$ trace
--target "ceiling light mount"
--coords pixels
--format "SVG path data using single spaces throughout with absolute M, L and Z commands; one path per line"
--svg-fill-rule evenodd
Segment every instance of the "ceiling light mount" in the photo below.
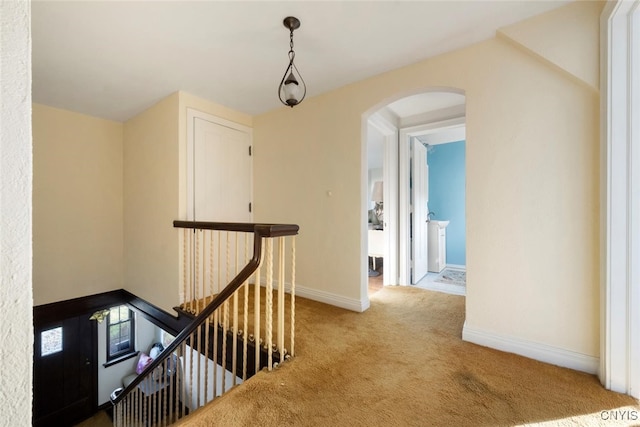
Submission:
M 290 17 L 286 17 L 283 21 L 284 26 L 290 30 L 291 31 L 298 29 L 300 26 L 300 21 L 296 17 L 288 16 Z
M 290 49 L 288 53 L 289 60 L 289 64 L 284 74 L 279 86 L 278 91 L 280 101 L 285 105 L 292 107 L 302 102 L 306 95 L 306 86 L 303 79 L 294 63 L 295 55 L 293 37 L 293 32 L 300 27 L 300 22 L 296 17 L 288 16 L 283 21 L 283 25 L 290 30 Z

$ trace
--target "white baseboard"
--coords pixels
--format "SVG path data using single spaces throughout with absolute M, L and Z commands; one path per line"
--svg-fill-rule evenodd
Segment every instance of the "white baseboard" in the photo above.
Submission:
M 362 312 L 369 308 L 370 304 L 368 297 L 365 301 L 345 297 L 340 295 L 296 285 L 296 295 L 305 298 L 335 306 L 357 312 Z
M 362 312 L 369 308 L 370 304 L 368 297 L 364 300 L 361 300 L 349 298 L 328 292 L 315 289 L 309 288 L 296 284 L 296 295 L 305 298 L 324 303 L 349 310 L 358 312 Z M 285 283 L 285 292 L 290 293 L 291 289 L 290 283 Z M 266 287 L 266 282 L 264 279 L 260 281 L 262 287 Z M 278 289 L 277 283 L 273 283 L 273 288 Z
M 447 265 L 446 263 L 445 268 L 448 267 L 456 269 L 466 270 L 466 265 L 448 264 Z
M 568 350 L 519 338 L 500 335 L 494 333 L 468 327 L 465 321 L 463 328 L 462 336 L 463 340 L 483 346 L 507 352 L 516 354 L 536 360 L 592 374 L 597 374 L 599 367 L 599 358 Z

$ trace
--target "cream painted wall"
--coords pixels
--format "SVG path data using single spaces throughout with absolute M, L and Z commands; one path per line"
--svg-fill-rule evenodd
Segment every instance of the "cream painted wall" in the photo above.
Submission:
M 456 88 L 464 90 L 467 102 L 467 262 L 468 274 L 466 322 L 471 327 L 498 335 L 539 343 L 592 357 L 598 357 L 599 198 L 598 187 L 598 95 L 592 89 L 502 39 L 494 39 L 353 84 L 307 101 L 293 109 L 282 108 L 254 118 L 256 221 L 296 222 L 302 227 L 298 241 L 297 283 L 305 287 L 353 299 L 366 300 L 363 242 L 366 224 L 362 186 L 366 176 L 366 162 L 362 162 L 362 116 L 389 102 L 431 88 Z M 561 48 L 598 52 L 595 36 L 564 43 Z M 579 57 L 578 69 L 597 69 L 597 53 Z M 590 13 L 581 13 L 571 20 L 593 19 Z M 549 25 L 548 31 L 558 31 L 558 25 Z
M 183 218 L 178 209 L 179 192 L 186 188 L 186 171 L 180 154 L 186 151 L 186 109 L 190 107 L 250 126 L 252 117 L 181 92 L 172 94 L 151 108 L 123 124 L 36 104 L 33 114 L 34 149 L 34 293 L 36 305 L 124 288 L 169 311 L 178 303 L 178 273 L 180 260 L 178 234 L 171 225 L 173 220 Z M 187 200 L 183 193 L 179 200 Z
M 251 116 L 196 97 L 185 92 L 176 92 L 124 124 L 124 225 L 125 289 L 171 312 L 179 303 L 182 258 L 179 232 L 173 228 L 172 221 L 186 218 L 186 176 L 187 108 L 191 108 L 248 126 L 253 125 Z
M 122 288 L 123 280 L 122 178 L 123 164 L 122 140 L 123 124 L 33 103 L 34 184 L 33 193 L 33 231 L 34 235 L 33 288 L 35 305 L 45 304 Z
M 0 244 L 2 249 L 0 256 L 0 316 L 1 332 L 0 365 L 3 369 L 0 379 L 0 396 L 3 407 L 0 413 L 0 427 L 31 426 L 32 402 L 32 359 L 33 353 L 32 306 L 32 209 L 31 205 L 32 191 L 31 75 L 30 2 L 0 1 L 0 35 L 2 55 L 0 55 L 0 162 Z
M 525 21 L 500 29 L 498 35 L 512 42 L 567 73 L 588 85 L 593 89 L 597 91 L 599 87 L 599 67 L 584 67 L 585 62 L 591 64 L 599 62 L 599 50 L 592 47 L 599 45 L 599 17 L 606 2 L 598 1 L 589 1 L 585 2 L 575 2 L 564 7 L 556 9 Z
M 138 296 L 170 312 L 178 303 L 178 236 L 171 224 L 178 216 L 178 94 L 174 93 L 124 124 L 124 288 Z
M 254 219 L 258 222 L 294 223 L 301 227 L 297 242 L 296 284 L 352 300 L 359 300 L 367 295 L 361 295 L 361 241 L 363 237 L 362 222 L 366 220 L 361 198 L 361 176 L 367 173 L 367 164 L 361 164 L 361 115 L 369 107 L 363 101 L 364 92 L 350 86 L 341 90 L 309 99 L 292 109 L 282 108 L 254 118 L 254 190 L 255 204 Z

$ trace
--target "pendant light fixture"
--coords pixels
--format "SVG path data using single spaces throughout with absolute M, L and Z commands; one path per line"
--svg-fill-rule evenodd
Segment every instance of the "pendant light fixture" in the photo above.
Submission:
M 293 32 L 300 27 L 300 22 L 297 18 L 289 16 L 283 20 L 284 26 L 290 30 L 290 49 L 288 53 L 289 59 L 289 64 L 284 74 L 279 86 L 278 91 L 280 101 L 285 105 L 292 107 L 302 102 L 306 95 L 306 86 L 303 79 L 294 63 L 295 54 L 294 49 Z

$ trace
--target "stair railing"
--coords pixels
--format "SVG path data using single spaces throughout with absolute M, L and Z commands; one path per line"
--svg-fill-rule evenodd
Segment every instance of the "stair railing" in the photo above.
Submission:
M 154 361 L 124 389 L 112 398 L 115 426 L 160 426 L 169 425 L 224 393 L 264 367 L 271 371 L 278 364 L 294 355 L 295 301 L 295 236 L 300 228 L 296 225 L 200 222 L 188 221 L 174 221 L 174 227 L 183 229 L 182 239 L 183 264 L 181 310 L 194 316 L 193 321 L 185 327 Z M 286 246 L 290 246 L 290 275 L 288 284 L 286 276 Z M 274 298 L 276 302 L 276 338 L 273 337 L 273 312 Z M 286 349 L 284 336 L 288 334 L 290 346 Z M 277 269 L 277 280 L 274 288 L 274 263 Z M 243 290 L 243 305 L 238 304 Z M 261 273 L 263 269 L 267 271 L 263 280 Z M 274 262 L 274 247 L 278 255 Z M 253 293 L 253 305 L 248 304 Z M 228 283 L 223 289 L 220 282 Z

